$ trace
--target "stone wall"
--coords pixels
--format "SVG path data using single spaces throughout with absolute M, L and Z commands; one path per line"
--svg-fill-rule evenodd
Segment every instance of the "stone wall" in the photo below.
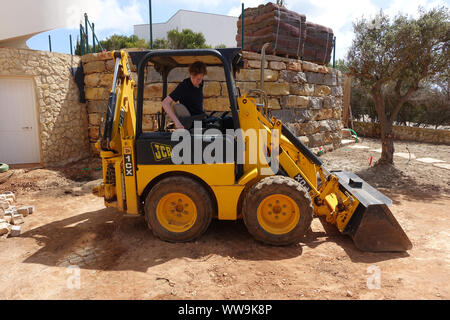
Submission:
M 81 57 L 26 49 L 0 48 L 0 76 L 26 77 L 33 80 L 35 89 L 36 112 L 39 126 L 39 135 L 41 155 L 41 164 L 48 166 L 63 165 L 80 159 L 89 156 L 89 142 L 87 133 L 88 127 L 86 105 L 79 102 L 79 90 L 71 73 L 71 68 L 81 66 Z
M 429 129 L 405 126 L 393 126 L 394 139 L 400 140 L 422 142 L 439 144 L 450 145 L 450 130 L 441 130 Z M 369 137 L 378 138 L 380 137 L 380 127 L 379 123 L 375 123 L 361 122 L 353 121 L 353 126 L 358 135 Z
M 265 82 L 264 87 L 268 97 L 269 105 L 273 110 L 272 115 L 280 119 L 289 126 L 302 141 L 314 150 L 322 146 L 326 152 L 332 150 L 340 145 L 342 124 L 341 118 L 343 93 L 342 88 L 342 75 L 339 71 L 307 62 L 269 55 L 266 58 Z M 98 137 L 98 128 L 102 114 L 106 109 L 107 100 L 112 83 L 112 73 L 114 65 L 110 52 L 86 55 L 82 58 L 85 74 L 86 95 L 89 118 L 89 134 L 92 151 L 94 144 Z M 209 67 L 205 77 L 204 94 L 204 110 L 209 111 L 224 111 L 229 110 L 229 102 L 223 68 L 217 67 Z M 161 111 L 162 85 L 162 77 L 150 67 L 145 82 L 143 114 L 143 130 L 153 130 L 155 114 Z M 236 83 L 242 94 L 247 93 L 249 90 L 259 88 L 261 55 L 244 51 L 245 67 L 237 74 Z M 189 76 L 187 69 L 178 68 L 172 71 L 169 75 L 168 94 L 172 91 L 178 83 Z M 132 76 L 136 83 L 136 66 L 130 66 L 133 72 Z

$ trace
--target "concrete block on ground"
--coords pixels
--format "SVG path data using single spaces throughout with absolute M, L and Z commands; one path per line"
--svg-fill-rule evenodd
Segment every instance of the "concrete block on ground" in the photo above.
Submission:
M 3 218 L 9 225 L 11 222 L 12 217 L 10 216 L 6 216 Z
M 9 224 L 5 222 L 4 223 L 0 223 L 0 236 L 6 234 L 10 232 L 11 228 L 10 224 Z
M 18 213 L 16 207 L 12 206 L 10 207 L 9 208 L 5 210 L 5 216 L 10 216 L 14 214 L 17 214 Z
M 20 235 L 21 233 L 21 226 L 12 226 L 10 232 L 9 236 L 12 237 L 16 237 Z
M 24 217 L 28 216 L 29 212 L 29 208 L 27 207 L 18 207 L 17 210 L 18 214 L 24 215 L 22 216 Z
M 14 214 L 10 217 L 12 217 L 11 222 L 11 224 L 16 225 L 23 224 L 24 222 L 24 218 L 22 214 Z
M 15 196 L 13 192 L 8 191 L 2 194 L 0 194 L 0 198 L 2 196 L 8 197 L 11 197 L 14 201 L 16 200 Z
M 10 205 L 9 202 L 5 201 L 1 201 L 0 199 L 0 208 L 4 210 L 7 210 L 8 209 Z

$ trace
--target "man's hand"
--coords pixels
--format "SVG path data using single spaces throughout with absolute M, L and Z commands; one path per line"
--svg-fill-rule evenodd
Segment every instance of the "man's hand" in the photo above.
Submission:
M 176 130 L 177 129 L 184 129 L 184 126 L 179 122 L 177 123 L 175 123 Z

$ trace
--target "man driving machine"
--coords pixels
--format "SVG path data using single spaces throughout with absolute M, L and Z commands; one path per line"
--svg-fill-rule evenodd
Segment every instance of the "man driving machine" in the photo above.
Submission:
M 204 114 L 203 107 L 203 78 L 207 73 L 206 66 L 203 62 L 197 61 L 190 65 L 189 68 L 190 77 L 185 79 L 177 86 L 175 90 L 171 93 L 162 101 L 162 105 L 165 111 L 173 121 L 177 129 L 183 129 L 184 127 L 177 116 L 195 116 Z M 178 101 L 180 104 L 175 104 L 172 111 L 171 104 Z M 186 108 L 189 113 L 187 115 Z

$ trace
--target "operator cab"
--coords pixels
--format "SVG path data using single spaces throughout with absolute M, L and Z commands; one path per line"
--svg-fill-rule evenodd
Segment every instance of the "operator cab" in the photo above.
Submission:
M 172 82 L 171 75 L 172 71 L 177 72 L 178 75 L 183 74 L 188 66 L 197 61 L 203 62 L 207 66 L 210 76 L 206 75 L 204 81 L 218 81 L 226 83 L 226 93 L 222 92 L 222 96 L 228 96 L 229 100 L 228 106 L 217 105 L 217 111 L 209 111 L 199 115 L 190 115 L 188 110 L 181 105 L 175 105 L 174 110 L 184 127 L 192 132 L 194 121 L 201 121 L 203 129 L 215 128 L 224 133 L 226 129 L 235 129 L 239 128 L 239 123 L 236 99 L 238 95 L 234 80 L 236 74 L 243 65 L 243 60 L 240 48 L 227 48 L 223 49 L 168 50 L 160 50 L 131 52 L 129 53 L 134 64 L 138 66 L 138 91 L 136 108 L 137 112 L 137 126 L 136 135 L 138 136 L 143 133 L 142 124 L 144 118 L 143 110 L 145 86 L 151 83 L 159 82 L 163 84 L 163 92 L 161 102 L 168 94 L 168 81 Z M 167 122 L 165 112 L 161 105 L 161 111 L 156 114 L 157 132 L 168 132 L 173 128 Z
M 192 144 L 192 158 L 190 164 L 200 164 L 194 158 L 206 149 L 213 141 L 217 144 L 220 138 L 224 146 L 224 150 L 236 149 L 237 142 L 234 134 L 227 134 L 227 129 L 236 130 L 240 128 L 237 99 L 239 95 L 239 90 L 235 84 L 235 75 L 243 66 L 243 60 L 240 48 L 227 48 L 223 49 L 168 50 L 141 51 L 129 53 L 134 64 L 138 66 L 138 82 L 136 108 L 136 158 L 138 167 L 142 165 L 151 165 L 174 164 L 169 152 L 161 153 L 160 150 L 172 150 L 178 142 L 172 140 L 173 129 L 167 124 L 165 112 L 161 105 L 161 110 L 156 116 L 156 130 L 151 131 L 143 130 L 143 124 L 144 116 L 143 112 L 145 87 L 152 83 L 162 83 L 162 102 L 169 93 L 169 83 L 174 82 L 172 73 L 183 74 L 188 78 L 187 68 L 196 61 L 205 62 L 208 72 L 204 79 L 205 83 L 212 81 L 226 83 L 226 88 L 222 86 L 222 97 L 218 100 L 218 105 L 207 108 L 214 111 L 208 111 L 204 114 L 192 116 L 182 111 L 178 110 L 180 122 L 189 130 Z M 214 163 L 234 163 L 236 180 L 242 175 L 243 169 L 242 164 L 237 164 L 236 151 L 232 157 L 224 152 Z M 194 121 L 201 121 L 201 131 L 195 128 Z M 208 163 L 201 159 L 202 163 Z

